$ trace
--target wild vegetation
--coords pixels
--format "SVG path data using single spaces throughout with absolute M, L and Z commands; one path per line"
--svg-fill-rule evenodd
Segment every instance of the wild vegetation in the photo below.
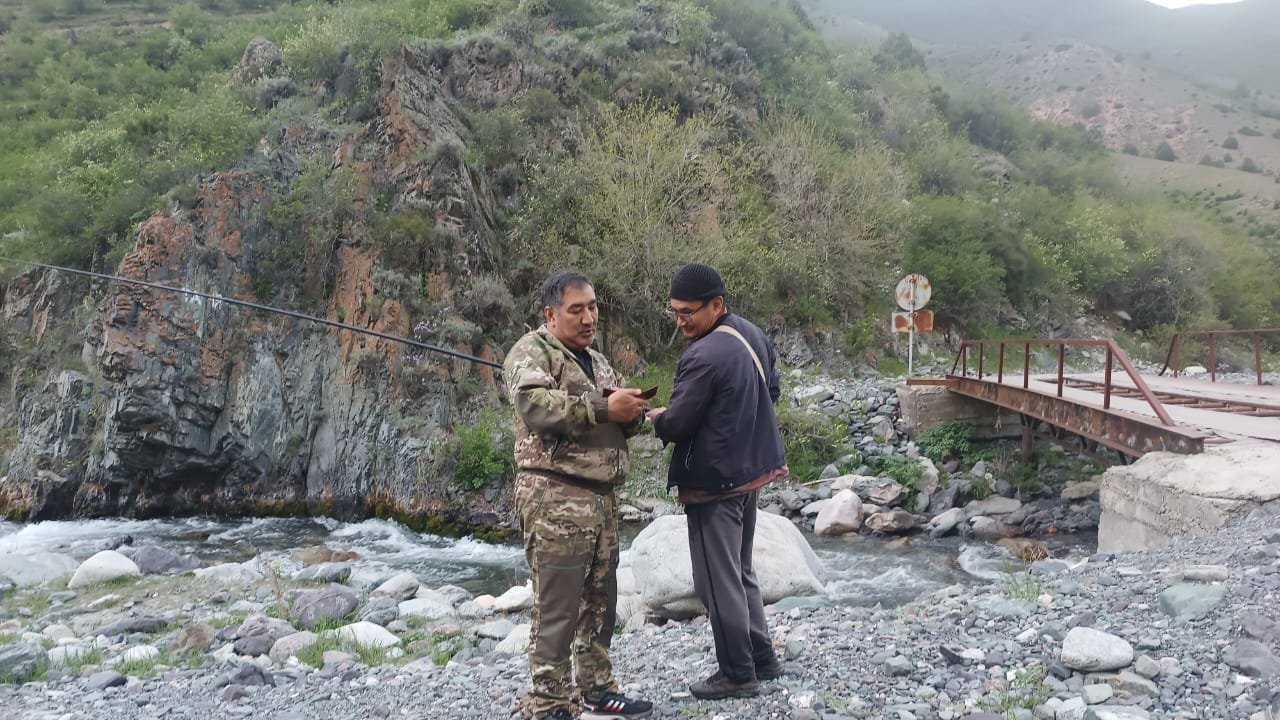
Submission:
M 464 148 L 451 150 L 503 187 L 524 187 L 511 211 L 497 217 L 500 245 L 487 260 L 494 281 L 525 293 L 535 277 L 570 258 L 598 279 L 611 322 L 647 348 L 658 348 L 669 331 L 659 313 L 663 284 L 675 266 L 696 258 L 723 266 L 740 309 L 804 326 L 845 325 L 886 310 L 885 287 L 905 268 L 931 276 L 940 322 L 973 330 L 1013 311 L 1036 321 L 1082 308 L 1127 310 L 1136 329 L 1211 324 L 1266 325 L 1276 314 L 1278 292 L 1255 276 L 1275 260 L 1276 248 L 1154 202 L 1125 198 L 1098 142 L 1081 131 L 1034 122 L 1021 110 L 988 95 L 939 86 L 928 74 L 923 55 L 899 34 L 876 48 L 829 48 L 795 4 L 744 4 L 714 0 L 649 4 L 459 0 L 420 6 L 407 2 L 345 2 L 309 8 L 265 1 L 178 3 L 149 1 L 8 5 L 0 47 L 6 76 L 0 120 L 0 225 L 3 253 L 83 266 L 121 256 L 140 217 L 185 199 L 209 172 L 253 165 L 248 150 L 270 128 L 303 121 L 354 134 L 376 96 L 382 56 L 400 41 L 452 45 L 480 35 L 535 66 L 578 68 L 575 85 L 554 92 L 528 87 L 504 106 L 465 108 L 471 131 Z M 281 192 L 270 220 L 284 242 L 262 257 L 259 293 L 273 295 L 278 279 L 323 288 L 322 278 L 272 270 L 317 267 L 306 255 L 332 252 L 329 234 L 353 222 L 368 227 L 393 263 L 399 237 L 429 243 L 439 229 L 398 209 L 361 202 L 362 185 L 350 170 L 312 163 Z M 226 79 L 249 38 L 267 36 L 281 47 L 287 76 L 301 87 L 332 88 L 344 73 L 346 92 L 312 91 L 270 104 Z M 1253 287 L 1249 303 L 1235 300 L 1242 286 Z

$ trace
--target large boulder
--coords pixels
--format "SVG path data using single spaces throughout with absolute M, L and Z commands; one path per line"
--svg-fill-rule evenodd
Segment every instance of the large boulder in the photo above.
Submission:
M 670 605 L 685 610 L 698 607 L 693 585 L 692 568 L 689 552 L 686 515 L 659 517 L 638 534 L 631 546 L 631 564 L 646 607 L 661 613 Z M 765 604 L 787 597 L 825 595 L 826 590 L 820 578 L 824 571 L 821 562 L 798 529 L 787 519 L 761 511 L 757 516 L 753 565 Z
M 124 577 L 141 577 L 141 572 L 133 560 L 114 550 L 104 550 L 94 555 L 83 562 L 73 575 L 68 584 L 68 588 L 73 589 L 102 584 Z
M 858 532 L 861 526 L 863 509 L 862 501 L 856 493 L 848 489 L 838 491 L 817 514 L 813 531 L 818 535 L 825 536 L 834 536 Z
M 77 568 L 77 561 L 68 554 L 49 552 L 35 552 L 28 554 L 0 554 L 0 576 L 6 577 L 18 586 L 34 585 L 71 575 Z

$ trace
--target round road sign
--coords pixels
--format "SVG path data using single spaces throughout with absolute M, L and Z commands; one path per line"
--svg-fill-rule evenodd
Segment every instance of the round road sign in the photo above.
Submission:
M 903 309 L 909 311 L 919 310 L 927 304 L 931 296 L 931 286 L 929 280 L 921 274 L 913 273 L 905 277 L 897 284 L 895 293 L 897 304 Z

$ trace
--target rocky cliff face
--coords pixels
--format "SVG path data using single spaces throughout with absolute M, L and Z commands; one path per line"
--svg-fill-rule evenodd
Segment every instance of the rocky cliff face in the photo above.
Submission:
M 119 283 L 96 284 L 35 270 L 18 278 L 0 296 L 3 323 L 4 395 L 0 415 L 0 447 L 0 515 L 33 519 L 103 515 L 148 516 L 193 513 L 315 512 L 343 516 L 378 514 L 454 528 L 503 526 L 508 513 L 495 487 L 484 497 L 465 493 L 450 480 L 437 456 L 460 381 L 491 388 L 494 376 L 485 369 L 429 356 L 413 363 L 398 343 L 197 298 Z M 495 66 L 480 43 L 434 58 L 404 48 L 388 60 L 377 114 L 354 138 L 315 127 L 293 126 L 265 136 L 245 169 L 204 178 L 194 203 L 149 217 L 137 228 L 136 245 L 113 271 L 126 277 L 261 303 L 253 282 L 261 259 L 284 239 L 270 221 L 270 211 L 307 158 L 325 158 L 379 188 L 393 207 L 422 209 L 463 248 L 461 262 L 488 251 L 494 241 L 494 197 L 485 180 L 454 156 L 430 152 L 442 144 L 461 145 L 466 128 L 456 108 L 460 102 L 519 91 L 523 75 L 514 56 Z M 317 302 L 276 295 L 274 301 L 401 337 L 413 332 L 409 308 L 379 281 L 379 256 L 357 216 L 343 221 L 336 241 L 324 247 L 327 289 Z M 448 268 L 431 268 L 430 294 L 446 298 L 453 280 Z M 496 358 L 499 349 L 465 341 L 458 349 Z

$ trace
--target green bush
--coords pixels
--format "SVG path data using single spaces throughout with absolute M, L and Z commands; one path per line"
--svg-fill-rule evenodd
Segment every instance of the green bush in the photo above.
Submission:
M 483 411 L 474 423 L 455 430 L 455 438 L 447 454 L 455 458 L 454 477 L 459 486 L 476 491 L 489 483 L 506 475 L 514 469 L 513 441 L 509 423 L 505 422 L 494 411 Z
M 1256 173 L 1262 172 L 1260 168 L 1252 158 L 1245 157 L 1242 162 L 1240 168 L 1243 172 Z
M 1255 128 L 1246 126 L 1238 129 L 1238 133 L 1245 136 L 1250 136 L 1252 137 L 1261 136 L 1263 133 Z
M 1154 154 L 1155 159 L 1170 162 L 1176 161 L 1177 157 L 1170 145 L 1166 142 L 1161 142 L 1157 147 Z
M 1229 149 L 1234 150 L 1239 148 L 1239 142 L 1235 136 L 1229 136 L 1223 141 L 1221 146 L 1225 149 Z
M 810 415 L 798 410 L 788 409 L 778 411 L 778 423 L 783 438 L 785 452 L 791 476 L 802 482 L 816 479 L 827 465 L 834 461 L 848 435 L 848 430 L 845 424 L 827 417 Z
M 910 491 L 914 492 L 924 472 L 924 465 L 915 459 L 897 455 L 885 455 L 875 457 L 874 467 L 878 472 L 893 479 L 901 484 Z
M 940 424 L 922 431 L 917 439 L 917 444 L 925 455 L 934 460 L 941 462 L 947 455 L 962 460 L 970 451 L 973 428 L 970 424 L 959 420 L 949 420 Z

